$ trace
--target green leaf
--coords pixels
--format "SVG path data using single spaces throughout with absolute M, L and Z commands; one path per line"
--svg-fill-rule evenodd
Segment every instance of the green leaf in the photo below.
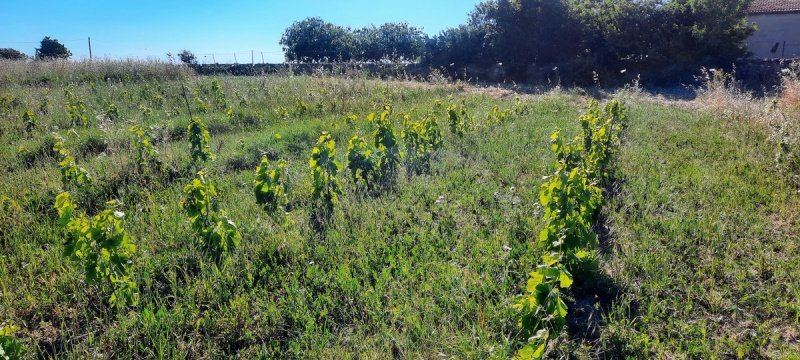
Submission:
M 567 271 L 567 269 L 562 267 L 560 270 L 559 283 L 560 287 L 562 288 L 566 288 L 570 287 L 573 283 L 573 278 L 571 274 Z

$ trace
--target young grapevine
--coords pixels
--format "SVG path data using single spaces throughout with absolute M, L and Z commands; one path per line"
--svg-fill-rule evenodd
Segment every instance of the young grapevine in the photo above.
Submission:
M 62 176 L 62 184 L 65 189 L 69 189 L 80 188 L 92 184 L 93 180 L 86 170 L 78 166 L 74 157 L 65 149 L 64 140 L 60 135 L 54 133 L 52 134 L 54 143 L 53 148 L 57 155 L 59 169 Z
M 115 201 L 106 202 L 106 209 L 91 218 L 78 210 L 67 191 L 56 196 L 55 207 L 58 213 L 58 221 L 66 234 L 64 255 L 80 263 L 88 283 L 99 283 L 108 285 L 114 290 L 108 300 L 111 305 L 124 306 L 137 306 L 139 298 L 138 287 L 130 276 L 131 258 L 136 251 L 136 247 L 124 227 L 124 213 L 116 209 L 120 205 Z
M 565 325 L 568 309 L 561 292 L 571 287 L 575 275 L 596 271 L 595 250 L 597 243 L 597 235 L 592 228 L 604 200 L 600 186 L 608 179 L 607 167 L 618 143 L 620 134 L 625 118 L 625 109 L 619 101 L 613 99 L 607 107 L 603 118 L 596 101 L 591 103 L 589 113 L 580 118 L 582 133 L 572 141 L 566 141 L 557 130 L 551 136 L 551 148 L 556 156 L 556 169 L 554 174 L 546 179 L 540 190 L 539 202 L 544 209 L 545 224 L 539 235 L 538 242 L 544 253 L 536 270 L 530 273 L 525 293 L 517 298 L 513 306 L 517 313 L 518 324 L 528 338 L 528 343 L 516 352 L 515 359 L 540 359 L 544 357 L 548 342 L 559 335 Z
M 235 224 L 225 215 L 225 211 L 220 209 L 217 199 L 218 194 L 215 186 L 207 181 L 205 171 L 199 171 L 195 179 L 183 188 L 184 198 L 181 203 L 181 207 L 186 211 L 192 227 L 201 243 L 201 248 L 207 253 L 218 259 L 224 254 L 232 252 L 239 244 L 241 236 Z
M 348 144 L 348 150 L 347 155 L 348 163 L 347 167 L 350 172 L 352 180 L 356 184 L 362 184 L 369 191 L 373 190 L 373 187 L 376 180 L 376 173 L 377 169 L 376 160 L 374 152 L 370 147 L 366 140 L 362 137 L 355 135 L 350 140 Z
M 390 118 L 391 108 L 387 106 L 376 121 L 377 127 L 374 133 L 374 146 L 376 150 L 376 162 L 378 178 L 378 183 L 385 188 L 392 188 L 396 183 L 399 166 L 404 155 L 400 150 L 397 136 L 394 130 L 392 122 Z
M 336 145 L 331 135 L 327 132 L 323 132 L 312 150 L 309 162 L 309 166 L 311 170 L 312 184 L 312 199 L 317 205 L 315 212 L 313 216 L 315 226 L 324 226 L 330 219 L 333 213 L 334 207 L 342 193 L 341 185 L 337 177 L 338 173 L 341 169 L 340 163 L 335 159 L 336 153 Z
M 22 115 L 23 124 L 25 125 L 25 131 L 27 134 L 31 134 L 33 132 L 36 127 L 37 121 L 35 113 L 31 110 L 26 110 Z
M 256 177 L 253 184 L 257 203 L 261 205 L 268 211 L 273 212 L 282 207 L 288 203 L 285 184 L 285 171 L 288 164 L 283 160 L 279 160 L 276 167 L 271 167 L 266 156 L 262 156 L 261 161 L 256 170 Z
M 136 125 L 129 128 L 129 132 L 134 136 L 132 143 L 134 154 L 134 160 L 138 174 L 144 176 L 149 174 L 153 171 L 160 171 L 162 164 L 158 157 L 159 154 L 145 128 L 141 126 Z
M 202 162 L 205 162 L 209 160 L 213 160 L 215 157 L 210 148 L 210 134 L 203 120 L 199 117 L 193 117 L 188 126 L 187 131 L 191 147 L 191 155 L 193 163 L 197 165 Z
M 403 129 L 401 136 L 405 143 L 407 158 L 408 175 L 430 172 L 430 161 L 433 153 L 441 147 L 443 143 L 441 131 L 434 117 L 432 116 L 425 116 L 421 119 L 417 121 L 413 121 L 409 115 L 405 115 L 403 123 Z
M 73 126 L 76 124 L 80 124 L 84 127 L 88 125 L 89 118 L 88 117 L 87 108 L 85 102 L 76 96 L 71 92 L 69 90 L 65 90 L 66 104 L 65 106 L 68 118 L 71 120 Z

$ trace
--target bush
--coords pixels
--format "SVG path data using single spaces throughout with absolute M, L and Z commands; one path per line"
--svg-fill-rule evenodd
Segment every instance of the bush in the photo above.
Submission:
M 24 60 L 28 58 L 29 57 L 25 54 L 15 49 L 9 48 L 0 48 L 0 59 L 11 60 Z

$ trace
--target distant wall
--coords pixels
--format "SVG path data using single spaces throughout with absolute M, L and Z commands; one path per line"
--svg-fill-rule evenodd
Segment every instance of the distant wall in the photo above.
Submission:
M 305 74 L 310 74 L 321 71 L 338 74 L 343 74 L 359 72 L 364 72 L 371 75 L 386 76 L 392 76 L 427 77 L 430 72 L 429 66 L 418 64 L 386 64 L 364 63 L 325 63 L 317 64 L 311 63 L 297 64 L 285 63 L 283 64 L 198 64 L 191 67 L 200 75 L 217 75 L 221 74 L 232 75 L 257 75 L 281 73 L 291 73 L 296 75 Z
M 435 69 L 428 65 L 419 63 L 401 64 L 355 63 L 314 63 L 292 64 L 287 63 L 283 64 L 197 64 L 191 66 L 198 75 L 259 75 L 281 73 L 289 73 L 297 75 L 307 75 L 322 71 L 341 75 L 362 72 L 371 76 L 384 77 L 426 79 L 433 74 L 440 74 L 465 80 L 474 80 L 499 82 L 505 80 L 505 73 L 501 66 L 493 66 L 485 68 L 471 65 L 463 68 L 453 69 Z
M 782 59 L 800 58 L 800 12 L 793 13 L 785 13 L 750 15 L 747 19 L 757 24 L 759 29 L 747 40 L 747 44 L 755 59 Z

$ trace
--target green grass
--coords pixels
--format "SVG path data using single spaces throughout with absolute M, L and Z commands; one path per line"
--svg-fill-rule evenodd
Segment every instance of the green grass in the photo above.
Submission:
M 0 91 L 18 100 L 11 108 L 0 109 L 0 168 L 4 172 L 0 190 L 20 207 L 0 214 L 0 321 L 12 321 L 22 328 L 16 335 L 33 357 L 82 358 L 222 358 L 508 358 L 522 343 L 510 306 L 540 255 L 533 243 L 542 225 L 537 189 L 553 164 L 547 137 L 557 127 L 573 135 L 589 99 L 561 92 L 525 98 L 530 113 L 494 126 L 482 121 L 493 106 L 510 109 L 514 100 L 460 91 L 455 87 L 391 82 L 341 78 L 272 76 L 260 78 L 221 78 L 223 91 L 237 116 L 231 119 L 222 108 L 201 115 L 209 126 L 217 159 L 207 167 L 221 194 L 220 201 L 243 235 L 240 248 L 217 264 L 201 252 L 180 205 L 182 186 L 193 179 L 185 130 L 188 120 L 180 81 L 68 85 L 89 107 L 90 126 L 73 130 L 64 110 L 64 87 L 9 85 Z M 551 350 L 551 356 L 632 358 L 798 357 L 798 295 L 797 194 L 774 172 L 772 145 L 754 127 L 675 107 L 632 101 L 626 133 L 604 217 L 607 234 L 601 242 L 602 273 L 595 284 L 570 295 L 570 328 Z M 396 132 L 404 112 L 419 116 L 462 100 L 478 126 L 462 139 L 448 132 L 444 109 L 434 112 L 444 133 L 444 146 L 434 157 L 430 174 L 409 177 L 401 170 L 397 189 L 375 196 L 358 193 L 342 172 L 345 194 L 324 234 L 315 233 L 308 221 L 312 208 L 308 161 L 310 150 L 322 130 L 333 133 L 341 163 L 345 163 L 347 141 L 354 133 L 371 137 L 372 125 L 364 119 L 369 112 L 379 111 L 388 98 L 394 105 Z M 123 201 L 127 227 L 139 246 L 132 269 L 141 293 L 140 305 L 120 312 L 106 305 L 106 290 L 83 284 L 82 268 L 62 256 L 62 239 L 52 204 L 62 185 L 47 140 L 52 130 L 62 135 L 78 160 L 98 181 L 83 197 L 88 205 L 115 198 Z M 288 161 L 289 214 L 273 218 L 256 204 L 251 185 L 261 154 Z M 149 185 L 133 181 L 129 127 L 135 124 L 150 126 L 168 172 Z M 25 134 L 21 114 L 26 109 L 37 110 L 44 97 L 50 101 L 33 134 Z M 293 112 L 298 98 L 309 106 L 307 114 L 282 117 L 273 110 L 282 106 Z M 116 122 L 95 117 L 112 101 L 122 113 Z M 191 88 L 207 89 L 212 79 L 200 77 L 185 82 L 192 102 Z M 587 332 L 586 312 L 603 321 Z M 352 112 L 360 117 L 353 126 L 343 119 Z M 155 110 L 146 118 L 139 105 Z
M 716 118 L 711 114 L 647 104 L 632 105 L 630 128 L 618 163 L 619 193 L 612 198 L 608 214 L 610 233 L 607 271 L 623 291 L 609 316 L 608 328 L 604 332 L 605 338 L 633 356 L 692 358 L 744 357 L 749 358 L 797 358 L 800 354 L 800 345 L 797 340 L 799 307 L 798 292 L 800 288 L 797 221 L 798 198 L 796 190 L 786 185 L 774 167 L 774 145 L 754 126 L 744 122 Z

